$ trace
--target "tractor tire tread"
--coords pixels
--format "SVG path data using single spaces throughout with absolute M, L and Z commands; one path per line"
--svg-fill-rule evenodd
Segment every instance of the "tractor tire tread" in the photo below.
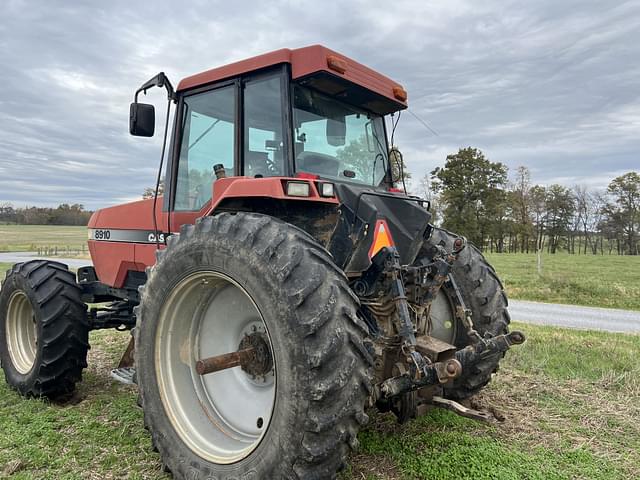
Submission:
M 5 321 L 1 318 L 0 336 L 2 343 L 2 361 L 7 383 L 24 396 L 56 398 L 71 393 L 75 388 L 75 384 L 82 379 L 82 371 L 87 365 L 86 359 L 89 348 L 89 330 L 87 318 L 87 308 L 80 296 L 80 290 L 76 284 L 75 275 L 62 263 L 43 260 L 37 260 L 14 265 L 9 271 L 3 283 L 3 288 L 0 292 L 0 317 L 5 317 L 10 295 L 18 288 L 23 289 L 31 302 L 37 320 L 40 324 L 38 350 L 34 366 L 31 371 L 22 376 L 13 368 L 6 346 Z
M 304 353 L 297 358 L 299 368 L 306 373 L 306 380 L 299 383 L 298 401 L 305 405 L 295 431 L 280 434 L 287 445 L 282 461 L 271 461 L 271 471 L 262 471 L 257 478 L 281 478 L 305 480 L 336 478 L 337 472 L 344 467 L 349 448 L 357 446 L 357 432 L 367 419 L 364 409 L 371 387 L 373 360 L 369 352 L 366 326 L 356 314 L 359 303 L 349 288 L 345 274 L 333 264 L 331 255 L 303 230 L 275 218 L 259 214 L 239 212 L 234 214 L 224 213 L 198 220 L 195 225 L 185 226 L 167 248 L 159 252 L 157 265 L 151 272 L 142 296 L 135 335 L 140 338 L 140 328 L 147 319 L 147 305 L 156 289 L 156 270 L 171 254 L 198 237 L 215 235 L 224 250 L 244 253 L 251 251 L 262 257 L 265 265 L 279 282 L 278 287 L 289 300 L 299 322 L 291 327 L 297 332 L 295 341 L 302 343 Z M 198 458 L 180 458 L 173 453 L 175 449 L 168 438 L 154 428 L 155 420 L 149 417 L 144 406 L 147 399 L 144 382 L 138 380 L 146 423 L 167 467 L 177 479 L 214 477 L 220 480 L 230 480 L 237 476 L 215 473 Z

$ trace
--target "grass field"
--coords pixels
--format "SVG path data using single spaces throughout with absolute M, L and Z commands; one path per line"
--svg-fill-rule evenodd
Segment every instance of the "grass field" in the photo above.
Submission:
M 392 416 L 372 413 L 371 423 L 360 434 L 361 450 L 350 457 L 350 468 L 342 475 L 343 479 L 543 479 L 632 479 L 640 477 L 640 366 L 636 353 L 640 350 L 640 336 L 576 331 L 526 325 L 514 325 L 528 333 L 529 342 L 509 352 L 500 372 L 486 391 L 476 398 L 475 403 L 493 411 L 504 421 L 492 425 L 480 423 L 437 410 L 404 426 L 397 425 Z M 0 477 L 20 479 L 168 479 L 142 425 L 142 414 L 136 403 L 136 389 L 115 383 L 107 376 L 128 340 L 127 333 L 93 332 L 89 367 L 76 395 L 67 404 L 51 404 L 41 400 L 23 400 L 0 380 Z
M 83 226 L 58 226 L 36 225 L 0 225 L 0 252 L 7 251 L 36 251 L 40 248 L 51 248 L 58 247 L 60 250 L 68 248 L 74 250 L 82 250 L 83 246 L 86 247 L 87 237 L 87 228 Z
M 542 275 L 538 275 L 536 255 L 518 254 L 490 254 L 486 256 L 494 266 L 504 284 L 510 298 L 537 301 L 614 308 L 640 310 L 640 256 L 628 256 L 606 255 L 602 256 L 584 255 L 570 255 L 561 253 L 553 255 L 546 254 L 542 256 Z

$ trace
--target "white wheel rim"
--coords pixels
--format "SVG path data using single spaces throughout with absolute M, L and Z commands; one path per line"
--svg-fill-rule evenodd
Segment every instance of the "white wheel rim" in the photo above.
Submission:
M 6 318 L 6 332 L 8 352 L 14 367 L 20 374 L 26 374 L 33 368 L 37 353 L 37 344 L 38 340 L 37 325 L 32 305 L 27 296 L 23 291 L 16 291 L 10 296 Z
M 189 448 L 201 457 L 214 463 L 229 464 L 246 458 L 258 445 L 267 431 L 272 416 L 276 389 L 275 366 L 266 376 L 253 378 L 241 368 L 237 367 L 202 376 L 195 371 L 195 361 L 213 356 L 237 351 L 243 336 L 259 331 L 268 338 L 269 348 L 273 350 L 265 322 L 255 303 L 244 288 L 227 276 L 217 272 L 209 271 L 196 273 L 185 278 L 174 288 L 161 310 L 156 338 L 155 361 L 159 389 L 165 410 L 174 429 Z
M 438 292 L 431 305 L 429 310 L 430 328 L 429 334 L 433 337 L 450 344 L 455 344 L 456 334 L 456 321 L 453 307 L 446 293 L 441 288 Z

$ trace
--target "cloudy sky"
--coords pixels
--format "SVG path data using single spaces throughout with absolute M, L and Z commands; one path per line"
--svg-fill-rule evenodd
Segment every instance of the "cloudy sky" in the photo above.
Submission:
M 0 200 L 20 204 L 55 205 L 64 201 L 94 208 L 138 198 L 145 186 L 153 184 L 160 153 L 160 134 L 151 140 L 128 136 L 128 107 L 136 87 L 163 69 L 176 85 L 183 76 L 274 49 L 322 43 L 400 81 L 409 92 L 410 109 L 438 132 L 435 136 L 409 113 L 403 113 L 395 138 L 415 179 L 443 163 L 447 154 L 469 145 L 481 148 L 491 160 L 505 162 L 512 170 L 521 164 L 530 167 L 534 182 L 604 186 L 614 176 L 640 166 L 640 2 L 592 1 L 390 1 L 310 2 L 295 1 L 243 2 L 177 2 L 2 0 L 0 27 Z M 164 112 L 162 93 L 157 89 L 147 97 Z

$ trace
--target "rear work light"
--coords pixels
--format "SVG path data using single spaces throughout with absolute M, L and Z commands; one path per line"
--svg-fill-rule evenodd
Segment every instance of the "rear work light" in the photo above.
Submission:
M 310 196 L 310 185 L 305 182 L 295 182 L 291 181 L 286 183 L 286 193 L 288 196 L 301 197 L 306 197 Z
M 319 186 L 319 191 L 321 196 L 324 197 L 334 197 L 335 195 L 334 188 L 334 184 L 332 183 L 320 183 Z

